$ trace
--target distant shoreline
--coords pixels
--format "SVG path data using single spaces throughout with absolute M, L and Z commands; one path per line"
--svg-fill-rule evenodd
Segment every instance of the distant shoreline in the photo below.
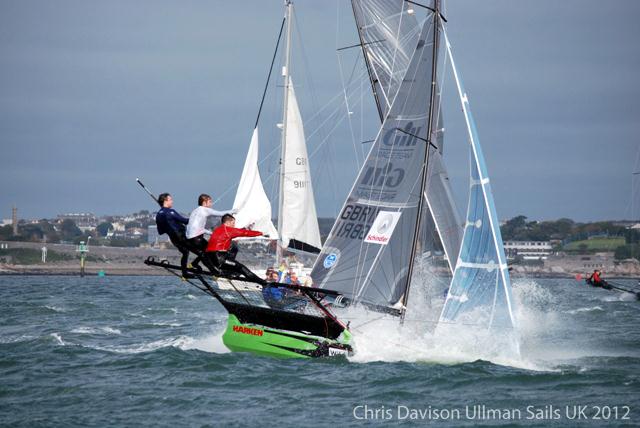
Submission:
M 616 261 L 612 252 L 578 255 L 553 255 L 538 264 L 524 263 L 509 263 L 512 268 L 510 275 L 514 278 L 548 278 L 553 279 L 574 278 L 578 275 L 588 275 L 595 269 L 603 270 L 605 279 L 629 279 L 640 278 L 640 262 L 633 260 Z M 90 246 L 89 255 L 85 267 L 85 276 L 97 276 L 99 271 L 103 271 L 107 276 L 167 276 L 172 274 L 159 268 L 146 265 L 142 262 L 149 256 L 159 259 L 166 259 L 173 263 L 178 264 L 179 253 L 174 249 L 164 249 Z M 0 275 L 75 276 L 80 274 L 80 264 L 75 245 L 51 244 L 46 246 L 52 251 L 50 255 L 57 253 L 58 259 L 41 263 L 40 258 L 41 243 L 11 241 L 13 242 L 3 242 L 11 249 L 27 248 L 31 253 L 31 260 L 27 262 L 20 260 L 6 260 L 0 264 Z M 263 256 L 248 248 L 243 251 L 243 261 L 249 266 L 264 266 L 265 260 Z M 304 262 L 308 265 L 313 262 L 308 260 Z M 59 260 L 62 255 L 65 259 Z

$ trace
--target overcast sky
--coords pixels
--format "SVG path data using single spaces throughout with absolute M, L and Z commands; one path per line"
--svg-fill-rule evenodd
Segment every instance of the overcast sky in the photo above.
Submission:
M 240 174 L 283 12 L 282 1 L 47 1 L 3 0 L 0 5 L 0 218 L 10 218 L 12 203 L 18 205 L 20 217 L 52 217 L 63 212 L 123 213 L 156 207 L 133 181 L 139 176 L 156 192 L 171 191 L 180 210 L 190 212 L 202 191 L 221 198 L 216 207 L 230 208 Z M 577 220 L 640 218 L 640 177 L 632 201 L 632 171 L 637 170 L 640 141 L 640 71 L 640 2 L 636 0 L 589 1 L 448 0 L 446 4 L 448 32 L 479 129 L 500 218 L 523 214 L 533 219 L 573 218 Z M 358 43 L 348 0 L 297 0 L 292 73 L 306 128 L 318 210 L 320 216 L 333 216 L 340 207 L 356 175 L 365 141 L 374 137 L 378 127 L 369 90 L 354 48 L 337 55 L 336 48 Z M 467 153 L 457 99 L 445 88 L 447 142 L 445 155 L 460 207 L 466 207 Z M 262 172 L 269 193 L 275 188 L 276 156 L 266 156 L 277 148 L 281 97 L 277 69 L 260 119 Z M 351 115 L 347 119 L 342 80 L 349 85 Z

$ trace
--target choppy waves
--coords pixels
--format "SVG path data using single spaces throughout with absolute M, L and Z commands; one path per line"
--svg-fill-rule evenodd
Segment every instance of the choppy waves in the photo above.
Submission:
M 175 280 L 150 278 L 108 278 L 100 283 L 96 278 L 54 280 L 0 277 L 0 386 L 3 409 L 0 425 L 106 426 L 111 425 L 255 425 L 260 424 L 344 426 L 353 423 L 352 410 L 356 404 L 425 406 L 432 405 L 462 406 L 471 402 L 497 403 L 506 407 L 527 405 L 527 399 L 542 403 L 568 403 L 571 396 L 589 401 L 640 406 L 638 398 L 640 359 L 639 304 L 599 290 L 576 286 L 570 281 L 550 280 L 516 281 L 514 289 L 518 327 L 518 353 L 500 338 L 478 335 L 463 327 L 437 331 L 434 325 L 439 316 L 437 298 L 416 308 L 416 315 L 408 317 L 402 329 L 395 320 L 357 310 L 346 314 L 355 336 L 357 354 L 353 358 L 304 361 L 281 360 L 228 352 L 221 340 L 227 313 L 213 299 L 201 298 Z

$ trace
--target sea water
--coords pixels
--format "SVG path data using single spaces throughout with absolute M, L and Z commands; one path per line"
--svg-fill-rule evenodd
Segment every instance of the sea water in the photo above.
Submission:
M 486 338 L 477 340 L 463 333 L 439 337 L 430 326 L 438 314 L 410 317 L 402 329 L 382 318 L 363 325 L 352 319 L 357 353 L 349 359 L 285 360 L 228 352 L 221 341 L 227 313 L 210 297 L 171 277 L 126 277 L 0 276 L 0 426 L 157 426 L 355 426 L 394 423 L 449 426 L 640 426 L 640 304 L 630 295 L 588 287 L 578 281 L 563 279 L 514 280 L 520 353 L 516 354 Z

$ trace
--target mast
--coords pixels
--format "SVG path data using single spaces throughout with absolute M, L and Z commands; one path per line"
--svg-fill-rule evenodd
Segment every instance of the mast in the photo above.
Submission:
M 426 147 L 422 169 L 417 218 L 416 223 L 410 257 L 407 276 L 407 283 L 402 301 L 402 306 L 401 321 L 404 321 L 409 295 L 411 281 L 415 263 L 422 223 L 422 214 L 424 207 L 424 195 L 427 183 L 427 174 L 432 134 L 433 132 L 434 108 L 436 93 L 437 71 L 438 54 L 440 19 L 440 0 L 434 0 L 434 34 L 432 52 L 433 57 L 432 68 L 432 77 L 428 118 L 428 126 Z
M 361 47 L 371 86 L 380 120 L 382 122 L 384 121 L 384 117 L 382 108 L 380 103 L 380 99 L 376 87 L 376 79 L 373 72 L 369 59 L 365 46 L 365 42 L 362 36 L 361 31 L 361 23 L 356 12 L 355 0 L 351 0 L 352 10 L 353 12 Z
M 287 25 L 285 57 L 285 62 L 282 73 L 284 78 L 283 113 L 281 143 L 280 172 L 279 195 L 278 224 L 278 228 L 279 240 L 277 254 L 277 260 L 278 264 L 282 261 L 283 255 L 283 242 L 282 238 L 283 222 L 284 189 L 285 175 L 286 174 L 285 167 L 287 124 L 288 102 L 289 87 L 290 83 L 289 75 L 289 71 L 291 48 L 291 33 L 292 21 L 291 23 L 292 4 L 292 0 L 285 0 L 285 18 Z

